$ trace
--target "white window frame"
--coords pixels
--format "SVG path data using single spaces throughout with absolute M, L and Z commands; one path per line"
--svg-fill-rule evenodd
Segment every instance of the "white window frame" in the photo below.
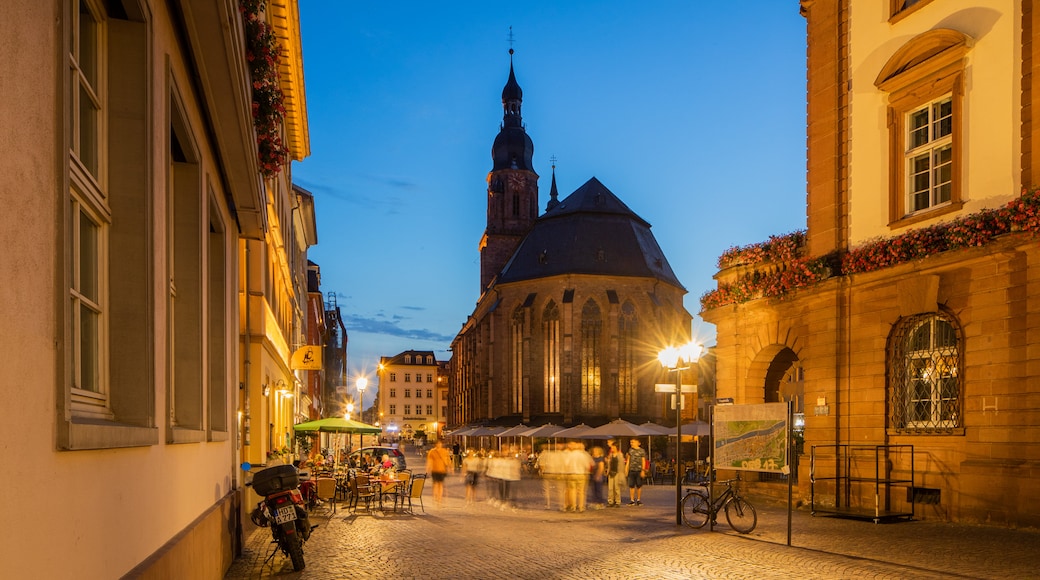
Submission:
M 923 212 L 927 212 L 944 205 L 950 204 L 952 199 L 954 146 L 953 139 L 954 111 L 952 94 L 947 94 L 905 114 L 905 124 L 907 149 L 904 156 L 906 182 L 905 186 L 907 215 L 914 215 Z M 924 124 L 915 126 L 914 119 L 922 115 L 926 118 Z M 915 134 L 925 133 L 919 144 L 915 145 Z M 915 203 L 922 195 L 928 198 L 921 204 Z M 921 188 L 921 181 L 925 182 Z

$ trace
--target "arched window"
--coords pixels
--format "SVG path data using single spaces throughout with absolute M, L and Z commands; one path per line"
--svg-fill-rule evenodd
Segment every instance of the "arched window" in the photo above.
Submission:
M 621 413 L 638 413 L 638 403 L 636 374 L 635 347 L 638 334 L 638 323 L 634 305 L 630 302 L 626 301 L 622 306 L 619 317 L 618 330 L 618 384 L 619 408 Z
M 510 348 L 511 368 L 510 403 L 510 413 L 522 413 L 524 404 L 523 385 L 525 352 L 524 347 L 525 321 L 525 310 L 521 307 L 517 307 L 513 314 L 511 326 L 511 341 Z
M 560 316 L 558 307 L 554 301 L 550 300 L 543 311 L 542 322 L 544 353 L 544 411 L 548 413 L 560 413 L 560 389 L 559 385 L 560 369 Z
M 601 376 L 600 358 L 601 320 L 600 307 L 591 299 L 585 303 L 582 310 L 581 331 L 581 392 L 580 405 L 581 411 L 586 413 L 599 411 Z
M 912 316 L 898 324 L 892 334 L 890 367 L 891 427 L 901 431 L 932 433 L 961 426 L 960 360 L 960 335 L 954 320 L 941 313 L 925 313 Z

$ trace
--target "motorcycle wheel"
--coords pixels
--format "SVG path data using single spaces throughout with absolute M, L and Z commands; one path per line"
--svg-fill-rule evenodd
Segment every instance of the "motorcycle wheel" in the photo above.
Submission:
M 284 541 L 292 563 L 294 571 L 300 571 L 304 569 L 305 567 L 301 536 L 297 533 L 287 534 Z

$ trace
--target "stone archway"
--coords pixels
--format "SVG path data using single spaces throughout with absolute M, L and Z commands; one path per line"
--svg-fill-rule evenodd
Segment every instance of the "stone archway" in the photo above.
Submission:
M 794 482 L 798 482 L 798 471 L 799 457 L 802 453 L 802 442 L 804 438 L 804 420 L 800 420 L 804 415 L 804 373 L 802 362 L 793 349 L 785 345 L 773 344 L 761 350 L 748 368 L 746 402 L 793 402 L 794 423 L 791 427 L 793 442 L 792 456 L 789 462 L 792 469 L 791 476 Z M 784 481 L 783 477 L 779 475 L 762 473 L 759 481 Z

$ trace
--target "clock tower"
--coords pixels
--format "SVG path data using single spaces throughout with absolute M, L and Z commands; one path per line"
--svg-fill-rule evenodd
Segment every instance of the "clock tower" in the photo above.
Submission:
M 502 92 L 504 114 L 501 126 L 492 148 L 493 167 L 487 177 L 487 226 L 480 243 L 481 271 L 480 281 L 482 294 L 502 270 L 538 217 L 538 176 L 532 167 L 533 144 L 524 127 L 521 114 L 522 91 L 515 78 L 512 60 L 513 50 L 510 49 L 510 70 L 508 80 Z

